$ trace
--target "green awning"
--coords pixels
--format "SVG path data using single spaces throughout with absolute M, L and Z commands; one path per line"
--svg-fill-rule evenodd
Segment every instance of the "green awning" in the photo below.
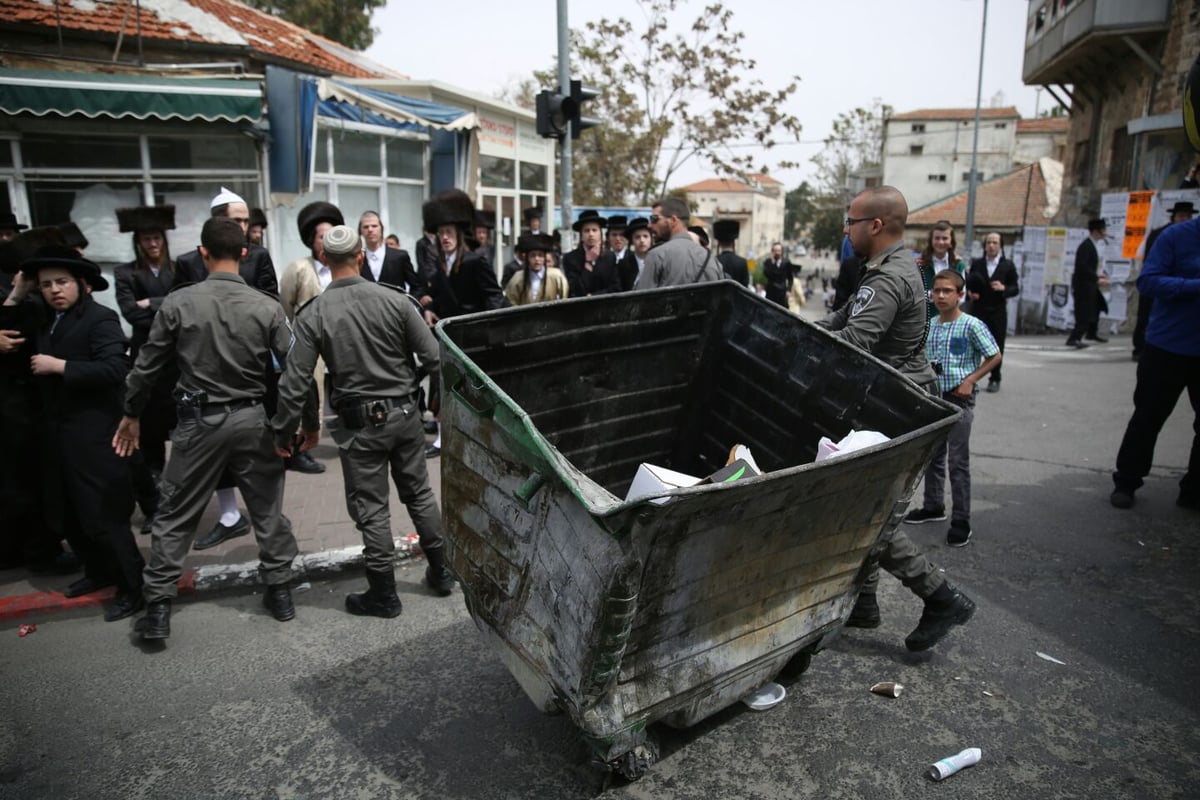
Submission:
M 0 69 L 0 112 L 11 114 L 29 113 L 38 116 L 84 116 L 89 118 L 182 120 L 227 121 L 258 121 L 262 116 L 262 90 L 258 80 L 226 80 L 174 77 L 92 74 L 10 69 Z

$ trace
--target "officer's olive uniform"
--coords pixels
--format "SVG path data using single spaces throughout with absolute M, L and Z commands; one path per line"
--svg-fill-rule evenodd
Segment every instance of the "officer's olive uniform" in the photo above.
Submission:
M 261 573 L 267 585 L 282 584 L 291 578 L 291 564 L 298 551 L 290 526 L 281 514 L 285 467 L 276 454 L 262 401 L 265 391 L 265 367 L 273 354 L 284 363 L 292 337 L 281 305 L 269 295 L 248 286 L 240 276 L 215 271 L 204 282 L 175 291 L 164 300 L 127 381 L 125 413 L 136 418 L 150 398 L 158 374 L 174 359 L 181 373 L 174 392 L 180 420 L 171 437 L 172 449 L 162 477 L 160 506 L 153 525 L 151 556 L 145 572 L 145 597 L 150 602 L 174 597 L 184 558 L 190 548 L 199 520 L 223 472 L 228 469 L 243 497 L 258 540 Z
M 909 251 L 901 242 L 877 254 L 866 266 L 856 294 L 848 303 L 816 323 L 843 339 L 869 352 L 905 374 L 920 386 L 936 394 L 936 376 L 929 364 L 924 345 L 927 324 L 926 295 L 920 273 Z M 879 563 L 919 597 L 928 598 L 946 581 L 899 527 L 903 514 L 898 514 L 889 524 L 875 554 Z M 863 589 L 864 594 L 875 594 L 879 577 L 877 565 L 873 564 Z
M 295 323 L 295 342 L 280 384 L 278 411 L 272 422 L 279 444 L 291 444 L 318 355 L 323 358 L 331 378 L 330 400 L 340 419 L 331 432 L 339 449 L 349 513 L 363 536 L 366 570 L 378 572 L 392 571 L 394 550 L 388 502 L 387 471 L 389 467 L 400 498 L 412 519 L 426 556 L 442 547 L 440 511 L 428 480 L 423 429 L 417 407 L 414 354 L 436 375 L 439 357 L 435 340 L 413 303 L 399 290 L 355 276 L 336 280 L 298 312 Z

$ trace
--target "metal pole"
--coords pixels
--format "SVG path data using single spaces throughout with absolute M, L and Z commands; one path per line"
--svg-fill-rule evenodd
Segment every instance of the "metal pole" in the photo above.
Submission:
M 980 123 L 983 73 L 984 65 L 984 48 L 986 40 L 986 27 L 988 0 L 983 0 L 983 20 L 981 28 L 981 40 L 978 78 L 971 165 L 969 180 L 966 227 L 965 239 L 969 254 L 973 253 L 974 239 L 974 223 L 975 201 L 977 182 L 977 164 Z
M 573 214 L 572 143 L 571 126 L 568 121 L 565 134 L 560 140 L 560 202 L 564 235 L 563 251 L 570 249 L 566 240 L 569 235 Z M 567 0 L 557 0 L 558 33 L 558 69 L 559 93 L 566 95 L 570 90 L 569 35 Z

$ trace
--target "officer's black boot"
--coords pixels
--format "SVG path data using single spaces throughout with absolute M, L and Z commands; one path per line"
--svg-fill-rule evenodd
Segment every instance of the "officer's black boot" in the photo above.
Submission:
M 863 592 L 859 595 L 855 605 L 845 625 L 851 627 L 871 629 L 879 627 L 881 623 L 881 616 L 876 594 Z
M 445 597 L 451 594 L 455 579 L 445 564 L 444 548 L 439 547 L 424 553 L 428 563 L 425 578 L 426 584 L 439 596 Z
M 396 592 L 394 572 L 390 568 L 385 571 L 365 570 L 369 587 L 366 592 L 347 595 L 345 602 L 346 608 L 350 613 L 361 616 L 366 615 L 388 618 L 399 616 L 402 610 L 402 604 Z
M 262 602 L 276 620 L 283 622 L 291 620 L 295 617 L 295 610 L 289 587 L 285 584 L 268 585 Z
M 144 640 L 160 640 L 168 638 L 170 633 L 171 599 L 163 599 L 151 602 L 147 607 L 146 614 L 135 622 L 134 631 Z
M 905 640 L 906 647 L 911 651 L 923 651 L 932 647 L 949 633 L 953 626 L 965 624 L 972 616 L 976 607 L 974 602 L 960 591 L 948 583 L 944 583 L 929 597 L 925 599 L 925 607 L 918 626 Z

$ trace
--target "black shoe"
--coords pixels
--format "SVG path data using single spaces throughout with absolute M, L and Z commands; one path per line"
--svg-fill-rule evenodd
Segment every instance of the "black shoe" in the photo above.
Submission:
M 145 601 L 140 587 L 136 589 L 118 593 L 114 602 L 104 614 L 105 621 L 110 622 L 126 618 L 142 610 L 145 606 Z
M 918 652 L 930 649 L 947 635 L 953 626 L 965 624 L 973 616 L 976 607 L 974 602 L 958 590 L 944 584 L 933 595 L 926 599 L 924 610 L 918 625 L 906 639 L 905 644 L 908 650 Z
M 366 592 L 349 594 L 345 599 L 346 608 L 350 613 L 361 616 L 374 616 L 384 618 L 394 618 L 402 613 L 402 604 L 396 592 L 394 573 L 389 569 L 384 571 L 366 570 L 366 576 L 369 587 Z
M 237 523 L 232 526 L 225 526 L 218 521 L 211 531 L 205 536 L 194 543 L 193 549 L 199 551 L 214 547 L 230 539 L 245 535 L 251 532 L 252 526 L 247 515 L 242 513 Z
M 63 595 L 68 598 L 75 598 L 95 592 L 113 585 L 112 582 L 105 583 L 96 581 L 86 576 L 72 583 L 63 591 Z
M 1133 507 L 1135 500 L 1133 491 L 1117 488 L 1110 493 L 1110 502 L 1113 507 L 1120 509 L 1129 509 Z
M 268 586 L 263 598 L 263 604 L 277 621 L 284 622 L 291 620 L 295 617 L 295 609 L 289 587 L 284 584 Z
M 1200 498 L 1195 495 L 1187 494 L 1182 492 L 1177 496 L 1176 505 L 1182 508 L 1193 510 L 1200 510 Z
M 936 509 L 930 509 L 923 508 L 909 512 L 905 517 L 903 521 L 910 524 L 921 524 L 929 522 L 940 521 L 946 520 L 947 518 L 944 508 Z
M 318 462 L 307 452 L 300 452 L 285 460 L 285 465 L 286 469 L 307 474 L 323 474 L 326 470 L 325 465 Z
M 1089 335 L 1084 337 L 1086 340 L 1093 341 L 1099 343 L 1107 343 L 1109 339 L 1098 336 L 1093 336 Z
M 426 447 L 425 455 L 427 459 L 431 459 L 439 457 L 441 449 L 441 447 L 431 444 Z
M 879 627 L 881 623 L 881 615 L 876 594 L 872 593 L 862 593 L 858 597 L 855 605 L 845 625 L 849 627 L 871 629 Z
M 1070 347 L 1073 347 L 1077 349 L 1086 349 L 1089 345 L 1079 340 L 1075 340 L 1069 339 L 1066 344 Z
M 961 520 L 952 520 L 945 542 L 952 547 L 961 547 L 967 545 L 972 535 L 972 531 L 968 522 Z
M 171 600 L 164 599 L 151 602 L 147 605 L 146 613 L 143 617 L 137 620 L 134 626 L 134 631 L 144 640 L 161 640 L 170 637 Z
M 427 586 L 439 596 L 444 597 L 451 595 L 455 580 L 451 572 L 444 565 L 436 569 L 431 563 L 426 570 L 424 580 Z
M 998 393 L 1000 390 L 1000 381 L 990 381 L 987 386 L 985 391 L 988 393 Z

